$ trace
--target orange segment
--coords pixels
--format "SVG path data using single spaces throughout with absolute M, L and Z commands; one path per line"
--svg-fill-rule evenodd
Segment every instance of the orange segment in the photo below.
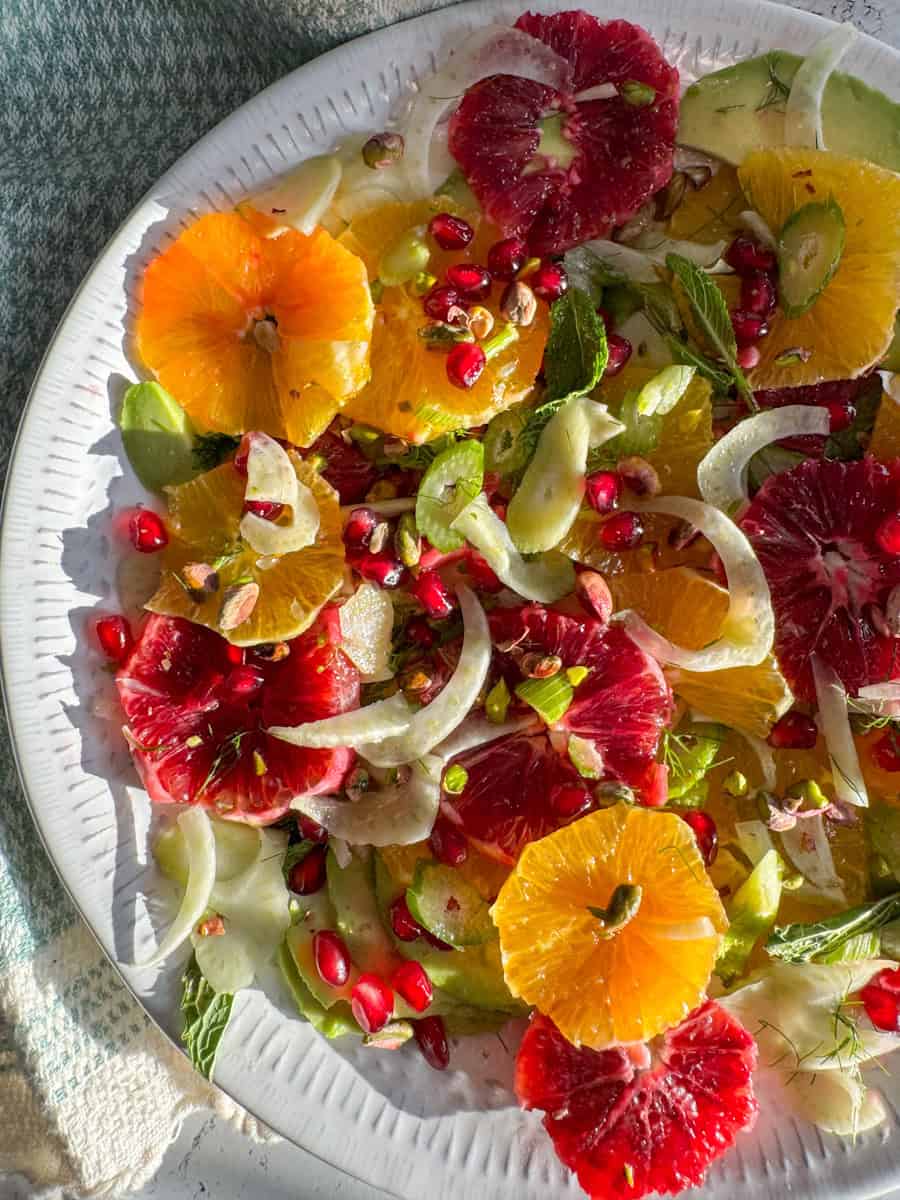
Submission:
M 240 538 L 240 522 L 243 512 L 245 481 L 230 462 L 168 491 L 170 542 L 163 554 L 163 575 L 158 589 L 146 606 L 150 611 L 187 618 L 222 633 L 236 646 L 289 640 L 307 629 L 321 608 L 342 584 L 344 564 L 340 509 L 335 491 L 309 466 L 292 453 L 292 460 L 298 479 L 312 490 L 320 512 L 320 527 L 315 543 L 297 552 L 263 560 Z M 260 586 L 259 598 L 249 619 L 228 633 L 221 630 L 219 622 L 223 591 L 238 580 L 252 580 Z M 219 560 L 220 589 L 199 603 L 178 580 L 183 568 L 189 562 L 215 563 Z
M 491 911 L 499 931 L 504 974 L 510 990 L 551 1018 L 570 1041 L 596 1048 L 652 1038 L 682 1019 L 703 997 L 727 922 L 721 902 L 707 874 L 689 826 L 673 813 L 620 805 L 594 813 L 526 847 Z M 624 884 L 641 888 L 636 915 L 612 930 L 591 909 L 606 909 L 616 888 Z
M 450 430 L 483 424 L 499 412 L 523 400 L 530 392 L 541 364 L 548 327 L 548 307 L 540 302 L 533 325 L 519 329 L 517 341 L 491 359 L 472 389 L 457 389 L 446 377 L 446 352 L 428 349 L 418 331 L 430 322 L 419 297 L 408 287 L 386 287 L 377 306 L 372 345 L 370 383 L 347 405 L 346 413 L 357 420 L 413 442 L 423 442 Z M 412 227 L 426 224 L 435 212 L 454 207 L 441 198 L 410 204 L 389 204 L 356 217 L 339 241 L 365 261 L 371 279 L 375 280 L 383 251 Z M 464 214 L 477 230 L 475 239 L 463 253 L 433 250 L 429 271 L 440 280 L 450 264 L 463 261 L 485 262 L 488 248 L 500 236 L 474 214 Z M 499 326 L 504 322 L 498 307 L 504 286 L 495 283 L 490 298 L 482 302 L 491 312 Z
M 688 183 L 682 201 L 669 220 L 668 233 L 672 238 L 708 244 L 733 237 L 738 228 L 737 217 L 747 206 L 734 167 L 723 164 L 707 183 L 699 189 L 693 187 Z
M 882 359 L 892 339 L 900 285 L 900 176 L 873 164 L 824 151 L 785 148 L 754 152 L 739 167 L 739 179 L 749 201 L 776 234 L 794 211 L 811 202 L 825 202 L 832 196 L 843 212 L 846 231 L 844 249 L 834 276 L 806 313 L 792 320 L 779 311 L 772 319 L 770 334 L 759 343 L 761 361 L 750 377 L 753 388 L 800 386 L 828 380 L 855 378 Z M 806 358 L 778 364 L 775 359 L 798 347 Z
M 254 429 L 306 446 L 320 434 L 347 399 L 364 385 L 368 377 L 368 354 L 374 312 L 363 263 L 320 228 L 308 236 L 290 230 L 274 240 L 263 238 L 238 213 L 204 215 L 146 269 L 136 335 L 139 355 L 200 427 L 235 434 Z
M 718 636 L 728 605 L 728 592 L 695 571 L 680 567 L 647 573 L 618 575 L 609 580 L 617 610 L 633 608 L 657 630 L 676 644 L 692 650 L 700 649 Z M 768 656 L 764 662 L 754 667 L 744 667 L 713 672 L 695 672 L 667 667 L 666 673 L 675 692 L 693 708 L 707 717 L 756 736 L 766 737 L 772 725 L 791 705 L 793 697 L 772 656 Z

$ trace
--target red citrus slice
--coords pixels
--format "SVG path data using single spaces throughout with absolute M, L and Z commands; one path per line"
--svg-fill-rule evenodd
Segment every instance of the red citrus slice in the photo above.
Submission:
M 671 714 L 671 693 L 658 664 L 638 648 L 620 627 L 605 628 L 591 617 L 576 618 L 533 604 L 509 609 L 495 608 L 489 619 L 494 646 L 511 646 L 510 651 L 496 649 L 497 664 L 511 691 L 522 678 L 517 664 L 526 654 L 558 655 L 564 667 L 587 667 L 587 677 L 577 686 L 572 704 L 555 728 L 591 739 L 602 756 L 606 778 L 622 781 L 639 790 L 644 803 L 661 803 L 659 765 L 655 761 L 661 733 Z M 514 735 L 467 752 L 456 759 L 467 771 L 466 785 L 458 795 L 444 794 L 442 804 L 445 815 L 459 825 L 477 848 L 501 861 L 513 864 L 524 846 L 568 823 L 591 806 L 585 783 L 565 757 L 557 753 L 546 733 Z
M 533 735 L 512 735 L 467 752 L 455 760 L 464 767 L 468 775 L 465 788 L 458 795 L 444 794 L 441 811 L 461 828 L 469 840 L 482 852 L 504 863 L 513 864 L 525 845 L 554 831 L 585 810 L 578 805 L 579 793 L 587 807 L 590 798 L 584 782 L 572 766 L 554 750 L 547 736 L 542 733 Z
M 119 694 L 128 721 L 127 734 L 135 763 L 152 801 L 159 803 L 190 803 L 212 808 L 218 816 L 260 824 L 272 823 L 283 815 L 295 795 L 337 791 L 353 761 L 353 751 L 300 749 L 263 732 L 269 725 L 294 724 L 327 717 L 359 705 L 359 678 L 356 669 L 335 646 L 327 620 L 285 645 L 290 653 L 276 662 L 248 650 L 243 665 L 233 661 L 234 649 L 216 633 L 183 619 L 152 615 L 116 678 Z
M 616 1047 L 601 1051 L 571 1045 L 545 1015 L 534 1015 L 517 1054 L 515 1088 L 523 1107 L 545 1111 L 544 1123 L 561 1161 L 573 1171 L 592 1200 L 641 1197 L 650 1192 L 673 1193 L 701 1183 L 711 1162 L 730 1148 L 739 1133 L 752 1127 L 759 1107 L 752 1091 L 752 1073 L 757 1063 L 757 1044 L 738 1021 L 713 1001 L 707 1001 L 655 1044 L 652 1057 L 645 1046 Z
M 541 83 L 509 75 L 494 75 L 469 89 L 450 122 L 449 147 L 488 216 L 508 235 L 527 236 L 534 254 L 554 254 L 592 237 L 602 236 L 632 216 L 649 197 L 670 179 L 678 109 L 678 71 L 665 62 L 656 43 L 643 29 L 622 20 L 603 23 L 581 10 L 547 15 L 524 13 L 516 26 L 550 46 L 573 65 L 573 93 L 569 96 Z M 578 97 L 599 85 L 616 85 L 622 90 L 609 98 Z M 556 145 L 545 135 L 558 124 Z
M 574 700 L 557 726 L 572 733 L 592 739 L 603 758 L 608 776 L 639 787 L 657 753 L 661 732 L 671 717 L 672 695 L 659 665 L 639 648 L 618 625 L 605 628 L 591 617 L 576 618 L 533 604 L 515 608 L 494 610 L 489 621 L 494 644 L 512 644 L 517 657 L 532 651 L 560 657 L 564 668 L 582 666 L 588 668 L 588 676 L 576 688 Z
M 776 620 L 775 650 L 781 669 L 798 700 L 815 700 L 810 659 L 813 651 L 832 666 L 852 694 L 864 685 L 893 679 L 900 671 L 900 641 L 886 635 L 882 609 L 892 589 L 900 583 L 900 556 L 886 553 L 875 538 L 883 518 L 900 513 L 900 459 L 884 465 L 868 458 L 855 462 L 805 460 L 794 469 L 767 478 L 740 522 L 758 557 L 769 583 Z

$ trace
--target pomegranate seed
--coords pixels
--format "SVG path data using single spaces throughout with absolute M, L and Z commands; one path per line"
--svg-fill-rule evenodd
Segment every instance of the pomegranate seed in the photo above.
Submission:
M 762 316 L 739 309 L 731 310 L 731 321 L 738 347 L 748 347 L 767 335 L 769 331 L 768 324 Z
M 452 347 L 447 356 L 446 363 L 446 371 L 449 381 L 455 386 L 465 390 L 473 387 L 481 375 L 486 364 L 486 356 L 481 346 L 476 343 L 462 343 Z
M 351 564 L 364 579 L 377 584 L 383 588 L 395 588 L 405 581 L 407 574 L 406 567 L 389 551 L 385 550 L 377 554 L 365 553 L 353 555 L 350 560 Z
M 738 235 L 725 252 L 724 259 L 739 275 L 744 276 L 754 272 L 771 272 L 776 266 L 776 257 L 774 252 L 764 248 L 758 242 L 746 235 Z
M 429 838 L 429 845 L 436 858 L 441 862 L 450 866 L 459 866 L 466 860 L 468 853 L 468 844 L 464 835 L 453 825 L 443 817 L 438 817 Z
M 493 244 L 488 251 L 487 264 L 490 274 L 496 279 L 504 281 L 512 281 L 527 261 L 528 255 L 526 243 L 522 239 L 515 237 L 510 237 Z
M 312 943 L 315 966 L 320 978 L 328 985 L 336 988 L 343 987 L 348 981 L 351 965 L 349 952 L 343 940 L 334 932 L 327 930 L 320 930 L 313 935 Z
M 242 437 L 234 458 L 233 463 L 234 468 L 241 476 L 246 477 L 248 472 L 248 462 L 250 447 L 250 435 L 246 434 Z
M 571 819 L 587 811 L 592 806 L 592 797 L 590 793 L 585 787 L 575 784 L 558 786 L 551 792 L 550 801 L 551 806 L 558 815 L 565 819 Z
M 366 1034 L 377 1033 L 389 1020 L 393 1012 L 393 994 L 387 984 L 378 976 L 372 973 L 364 973 L 359 978 L 351 993 L 351 1007 L 354 1018 Z
M 297 813 L 297 826 L 301 836 L 305 840 L 311 841 L 320 844 L 327 843 L 329 834 L 325 828 L 312 818 L 303 813 Z
M 882 976 L 898 974 L 888 969 L 878 973 L 860 992 L 860 997 L 863 1002 L 866 1014 L 874 1027 L 887 1032 L 897 1032 L 900 1028 L 900 1006 L 897 995 L 893 989 L 889 990 L 882 985 Z
M 142 553 L 154 553 L 160 551 L 167 545 L 169 540 L 167 531 L 161 517 L 153 511 L 148 509 L 140 509 L 133 514 L 129 523 L 129 535 L 131 542 L 135 549 Z
M 411 587 L 410 591 L 424 608 L 431 619 L 442 619 L 450 615 L 455 606 L 453 596 L 437 572 L 433 570 L 426 570 L 420 574 Z
M 871 751 L 872 756 L 879 768 L 887 772 L 900 772 L 900 737 L 894 731 L 888 731 L 876 742 Z
M 429 223 L 428 228 L 430 234 L 441 249 L 449 251 L 463 249 L 471 242 L 474 236 L 474 230 L 469 223 L 448 213 L 444 212 L 435 215 Z
M 633 348 L 629 340 L 615 333 L 607 333 L 607 345 L 608 355 L 604 375 L 610 377 L 617 375 L 624 368 L 631 356 Z
M 771 275 L 761 271 L 754 271 L 742 278 L 741 289 L 741 309 L 765 317 L 771 315 L 777 305 L 777 293 L 775 283 Z
M 244 511 L 257 516 L 261 519 L 274 522 L 282 515 L 285 507 L 283 503 L 277 502 L 260 500 L 252 501 L 253 500 L 244 502 Z
M 856 416 L 856 409 L 854 405 L 837 401 L 831 401 L 826 406 L 830 417 L 829 427 L 831 433 L 841 432 L 851 426 Z
M 416 1012 L 424 1012 L 432 1002 L 433 990 L 431 982 L 425 970 L 417 961 L 407 961 L 396 970 L 391 979 L 391 984 L 395 992 L 399 994 Z
M 566 272 L 562 264 L 552 263 L 545 263 L 540 266 L 536 272 L 530 276 L 528 282 L 535 295 L 547 302 L 551 303 L 560 298 L 566 291 L 568 287 L 568 280 Z
M 772 728 L 767 740 L 772 747 L 778 749 L 811 749 L 816 745 L 818 730 L 813 718 L 797 710 L 791 710 L 778 720 Z
M 621 482 L 619 477 L 616 473 L 608 471 L 598 471 L 589 476 L 586 481 L 586 498 L 593 509 L 600 514 L 604 515 L 612 511 L 616 506 L 621 488 Z
M 265 683 L 265 676 L 259 668 L 249 665 L 242 665 L 234 668 L 228 675 L 224 685 L 235 699 L 245 700 L 257 694 Z
M 470 580 L 475 590 L 492 593 L 499 592 L 505 586 L 481 554 L 471 550 L 467 557 L 467 567 Z
M 323 845 L 316 845 L 307 853 L 305 857 L 291 868 L 288 877 L 288 886 L 295 894 L 306 895 L 318 892 L 326 882 L 326 862 L 327 848 Z
M 884 519 L 879 525 L 875 533 L 876 540 L 881 548 L 885 553 L 893 556 L 900 555 L 900 514 L 892 514 Z
M 125 617 L 120 615 L 113 615 L 99 619 L 95 626 L 95 634 L 100 647 L 105 656 L 116 663 L 121 663 L 130 653 L 133 643 L 133 639 L 129 624 Z
M 244 661 L 244 650 L 240 647 L 234 646 L 230 644 L 226 646 L 226 657 L 229 662 L 235 665 L 241 665 Z
M 446 285 L 439 285 L 432 288 L 424 297 L 423 306 L 426 314 L 435 320 L 452 324 L 461 323 L 461 319 L 465 314 L 467 304 L 456 288 Z
M 716 823 L 709 814 L 701 810 L 691 810 L 677 813 L 692 830 L 699 850 L 706 866 L 710 866 L 716 859 L 718 848 L 718 836 Z
M 461 263 L 450 266 L 447 270 L 446 278 L 449 285 L 468 299 L 482 299 L 489 295 L 491 286 L 491 276 L 485 268 L 473 263 Z
M 757 346 L 752 345 L 738 349 L 736 360 L 739 366 L 744 370 L 752 370 L 758 365 L 761 358 L 761 354 Z
M 444 1023 L 441 1017 L 434 1016 L 420 1019 L 414 1022 L 414 1035 L 421 1051 L 427 1063 L 436 1070 L 445 1070 L 449 1063 L 449 1050 Z
M 375 512 L 369 508 L 361 507 L 352 510 L 345 525 L 343 533 L 343 540 L 348 547 L 357 548 L 363 548 L 367 546 L 379 519 Z
M 600 540 L 605 549 L 616 551 L 631 549 L 639 545 L 643 537 L 644 531 L 643 524 L 638 514 L 626 511 L 617 513 L 608 519 L 602 526 L 600 530 Z
M 425 619 L 421 617 L 414 617 L 407 623 L 406 630 L 409 640 L 425 649 L 431 648 L 437 639 L 437 635 L 430 627 Z
M 614 606 L 611 592 L 603 576 L 598 572 L 590 570 L 580 571 L 576 578 L 576 593 L 584 606 L 604 625 L 608 625 Z
M 391 904 L 389 910 L 389 917 L 392 930 L 395 936 L 403 942 L 411 942 L 423 935 L 425 931 L 412 915 L 408 907 L 405 894 L 401 894 Z

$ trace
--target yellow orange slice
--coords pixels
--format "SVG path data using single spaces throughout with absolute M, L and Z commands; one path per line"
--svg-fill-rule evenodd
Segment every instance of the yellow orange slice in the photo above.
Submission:
M 510 990 L 551 1018 L 570 1041 L 596 1048 L 652 1038 L 683 1018 L 703 998 L 727 920 L 688 825 L 673 813 L 620 805 L 591 814 L 526 847 L 491 911 L 499 931 L 504 974 Z M 629 889 L 631 917 L 620 924 L 601 915 L 621 888 Z

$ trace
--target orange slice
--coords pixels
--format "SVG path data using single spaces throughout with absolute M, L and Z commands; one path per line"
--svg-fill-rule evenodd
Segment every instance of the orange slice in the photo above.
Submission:
M 750 377 L 753 388 L 782 388 L 857 377 L 880 361 L 892 341 L 900 282 L 900 176 L 876 165 L 824 151 L 783 148 L 754 152 L 739 167 L 738 177 L 749 202 L 776 234 L 794 212 L 810 202 L 826 202 L 832 196 L 842 210 L 846 229 L 844 248 L 833 277 L 807 312 L 792 320 L 779 311 L 772 319 L 770 334 L 759 342 L 761 361 Z M 801 351 L 784 362 L 775 361 L 793 350 Z
M 446 374 L 446 353 L 428 348 L 418 333 L 430 320 L 423 310 L 422 299 L 410 286 L 385 288 L 377 305 L 371 355 L 371 380 L 345 409 L 352 418 L 415 443 L 426 441 L 451 430 L 481 425 L 501 411 L 527 398 L 541 365 L 548 327 L 548 307 L 539 301 L 537 315 L 531 326 L 519 328 L 517 340 L 490 360 L 478 381 L 468 390 L 451 385 Z M 410 228 L 426 224 L 434 213 L 452 207 L 440 199 L 409 204 L 390 204 L 357 216 L 339 240 L 362 259 L 374 281 L 382 253 Z M 476 237 L 465 251 L 447 252 L 434 249 L 428 271 L 441 281 L 448 266 L 461 261 L 485 262 L 488 248 L 500 236 L 474 214 L 463 214 L 477 228 Z M 494 283 L 490 297 L 479 302 L 491 312 L 498 328 L 505 323 L 498 307 L 505 285 Z
M 170 541 L 162 556 L 163 571 L 160 586 L 146 606 L 150 611 L 185 618 L 216 630 L 237 646 L 289 640 L 304 631 L 342 583 L 344 567 L 341 516 L 336 492 L 294 452 L 290 454 L 298 479 L 311 489 L 319 509 L 320 526 L 315 543 L 301 550 L 278 557 L 261 558 L 239 537 L 246 481 L 229 462 L 186 483 L 168 490 Z M 221 611 L 225 589 L 249 581 L 259 586 L 258 599 L 248 619 L 233 630 L 222 630 Z M 180 582 L 185 565 L 191 562 L 215 565 L 220 573 L 219 590 L 200 601 Z
M 263 237 L 237 213 L 202 216 L 146 268 L 136 332 L 137 348 L 141 358 L 201 428 L 236 434 L 255 429 L 306 446 L 324 430 L 336 412 L 367 380 L 373 308 L 363 263 L 321 228 L 308 236 L 291 230 L 272 240 Z
M 728 593 L 714 582 L 690 569 L 678 567 L 642 574 L 626 574 L 609 578 L 616 609 L 634 608 L 652 626 L 676 644 L 692 650 L 701 649 L 718 635 L 728 607 Z M 794 697 L 771 655 L 758 665 L 711 672 L 695 672 L 667 667 L 666 674 L 675 692 L 693 708 L 706 717 L 755 736 L 766 738 L 773 724 L 792 704 Z
M 596 1048 L 650 1039 L 684 1018 L 702 1000 L 728 922 L 688 826 L 673 813 L 619 805 L 591 814 L 526 847 L 491 911 L 499 932 L 504 975 L 510 990 L 551 1018 L 571 1042 Z M 639 900 L 631 919 L 609 920 L 591 910 L 608 910 L 623 886 L 631 889 L 632 907 L 639 887 Z
M 733 237 L 738 229 L 737 218 L 747 205 L 739 184 L 736 170 L 732 166 L 723 165 L 702 188 L 694 188 L 688 183 L 682 200 L 669 219 L 668 233 L 672 238 L 709 244 Z

